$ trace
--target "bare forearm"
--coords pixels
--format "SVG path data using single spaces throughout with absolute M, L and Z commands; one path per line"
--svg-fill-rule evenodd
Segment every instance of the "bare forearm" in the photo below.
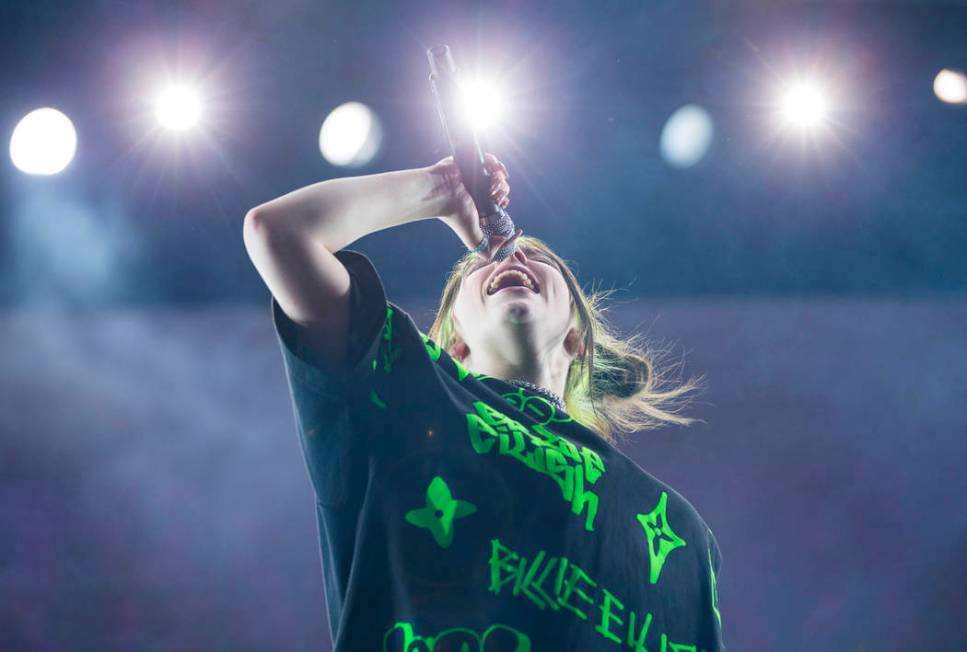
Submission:
M 368 234 L 405 223 L 441 216 L 444 212 L 448 195 L 443 188 L 443 179 L 426 167 L 362 176 L 331 179 L 301 188 L 253 208 L 249 214 L 272 228 L 290 229 L 325 245 L 329 251 L 335 252 Z

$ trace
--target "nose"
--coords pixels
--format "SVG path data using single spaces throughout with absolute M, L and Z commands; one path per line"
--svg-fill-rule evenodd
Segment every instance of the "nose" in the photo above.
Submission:
M 526 264 L 527 258 L 522 249 L 518 244 L 515 249 L 512 255 L 514 257 L 523 264 Z

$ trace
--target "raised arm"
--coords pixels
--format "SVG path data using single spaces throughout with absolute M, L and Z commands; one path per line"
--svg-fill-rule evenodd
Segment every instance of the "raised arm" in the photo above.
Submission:
M 249 210 L 244 219 L 243 236 L 246 249 L 254 265 L 285 314 L 302 329 L 305 340 L 325 361 L 336 367 L 347 363 L 350 276 L 334 253 L 369 233 L 406 223 L 436 217 L 448 224 L 468 247 L 473 247 L 483 236 L 470 200 L 449 157 L 431 166 L 372 175 L 332 179 L 301 188 Z M 502 192 L 507 183 L 497 175 L 496 180 Z M 500 243 L 495 243 L 490 252 L 495 252 Z

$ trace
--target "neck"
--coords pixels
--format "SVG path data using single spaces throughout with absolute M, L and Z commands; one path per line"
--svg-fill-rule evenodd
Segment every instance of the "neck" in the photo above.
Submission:
M 560 351 L 548 356 L 532 354 L 514 358 L 507 356 L 510 351 L 489 355 L 471 352 L 464 361 L 465 365 L 476 372 L 503 379 L 515 379 L 527 381 L 554 392 L 563 398 L 570 360 L 561 347 Z

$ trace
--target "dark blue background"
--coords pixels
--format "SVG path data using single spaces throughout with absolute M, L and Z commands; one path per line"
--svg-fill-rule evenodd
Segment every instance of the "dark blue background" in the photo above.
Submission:
M 581 282 L 621 288 L 612 315 L 623 328 L 666 338 L 685 357 L 687 373 L 708 373 L 711 389 L 688 412 L 706 423 L 638 435 L 628 454 L 691 500 L 716 532 L 724 556 L 720 595 L 729 650 L 960 650 L 967 574 L 967 483 L 960 468 L 967 455 L 967 108 L 941 104 L 932 94 L 933 76 L 943 67 L 967 69 L 967 8 L 961 3 L 572 2 L 528 3 L 104 2 L 8 2 L 0 6 L 0 133 L 8 135 L 25 112 L 49 104 L 72 116 L 78 131 L 78 156 L 63 174 L 48 179 L 23 176 L 4 158 L 0 172 L 0 438 L 0 642 L 1 649 L 326 649 L 327 636 L 312 505 L 268 308 L 268 293 L 244 251 L 240 230 L 246 209 L 302 185 L 347 173 L 322 161 L 316 140 L 327 111 L 350 99 L 369 103 L 385 123 L 384 149 L 360 174 L 427 165 L 447 154 L 427 77 L 426 47 L 448 42 L 460 64 L 504 73 L 518 107 L 508 128 L 487 145 L 510 167 L 514 219 L 574 263 Z M 370 254 L 391 296 L 427 328 L 448 267 L 462 247 L 451 231 L 431 220 L 370 235 L 350 247 Z M 768 130 L 774 85 L 802 68 L 814 68 L 839 89 L 834 124 L 825 138 L 806 144 Z M 200 74 L 211 94 L 208 129 L 178 142 L 155 132 L 145 104 L 156 70 L 164 66 Z M 686 102 L 706 106 L 717 126 L 710 154 L 692 169 L 670 169 L 659 156 L 659 133 L 669 114 Z

